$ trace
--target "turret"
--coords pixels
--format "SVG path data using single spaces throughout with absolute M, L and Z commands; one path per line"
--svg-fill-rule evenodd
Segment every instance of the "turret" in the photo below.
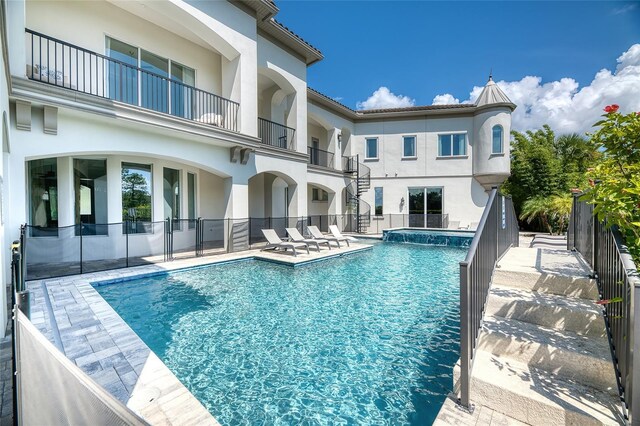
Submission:
M 473 176 L 487 190 L 494 186 L 499 186 L 510 174 L 510 147 L 511 113 L 516 107 L 493 80 L 491 76 L 475 103 L 477 109 L 474 115 L 473 165 Z

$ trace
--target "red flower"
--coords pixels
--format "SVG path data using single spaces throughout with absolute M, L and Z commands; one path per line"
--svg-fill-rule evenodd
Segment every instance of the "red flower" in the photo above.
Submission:
M 619 108 L 619 105 L 615 104 L 613 104 L 605 107 L 604 110 L 607 114 L 609 114 L 617 112 Z

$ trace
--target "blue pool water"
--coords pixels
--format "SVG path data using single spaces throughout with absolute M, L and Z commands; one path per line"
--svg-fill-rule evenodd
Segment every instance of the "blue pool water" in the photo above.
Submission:
M 223 425 L 248 424 L 405 424 L 424 425 L 432 422 L 452 385 L 452 368 L 458 357 L 459 315 L 458 262 L 464 258 L 467 249 L 452 247 L 432 247 L 392 243 L 376 243 L 370 251 L 295 268 L 254 260 L 190 270 L 96 287 L 99 292 L 189 389 Z

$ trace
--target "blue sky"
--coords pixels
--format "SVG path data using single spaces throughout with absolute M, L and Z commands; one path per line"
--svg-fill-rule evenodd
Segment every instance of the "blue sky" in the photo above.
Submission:
M 411 104 L 431 104 L 437 95 L 449 94 L 459 101 L 469 100 L 474 86 L 483 86 L 491 68 L 495 79 L 505 84 L 519 82 L 526 76 L 539 77 L 539 87 L 555 82 L 565 85 L 572 99 L 583 88 L 591 85 L 599 71 L 605 68 L 616 74 L 617 59 L 640 41 L 640 2 L 579 2 L 525 1 L 509 2 L 355 1 L 277 1 L 280 11 L 276 18 L 322 51 L 326 59 L 308 68 L 308 85 L 353 108 L 369 97 L 382 86 L 387 87 L 393 94 L 406 96 Z M 631 65 L 640 65 L 640 44 L 637 56 L 634 50 Z M 516 98 L 520 87 L 510 88 Z M 569 78 L 578 86 L 567 84 L 563 79 Z M 520 99 L 522 103 L 536 100 Z M 637 84 L 640 92 L 640 72 Z M 379 105 L 375 102 L 364 105 Z

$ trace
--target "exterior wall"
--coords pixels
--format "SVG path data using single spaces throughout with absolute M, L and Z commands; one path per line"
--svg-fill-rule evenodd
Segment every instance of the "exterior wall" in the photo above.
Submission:
M 443 177 L 377 178 L 373 177 L 371 181 L 371 189 L 363 195 L 363 199 L 372 206 L 372 213 L 374 208 L 374 187 L 383 187 L 383 214 L 408 214 L 408 189 L 416 187 L 443 187 L 443 213 L 449 215 L 449 221 L 458 221 L 462 224 L 468 225 L 472 222 L 478 222 L 488 199 L 488 195 L 480 184 L 471 177 Z M 404 198 L 404 204 L 400 201 Z
M 275 82 L 286 97 L 286 115 L 284 125 L 296 129 L 296 137 L 295 150 L 302 153 L 307 153 L 307 101 L 306 66 L 305 62 L 276 45 L 266 38 L 258 35 L 257 61 L 259 72 L 265 75 Z
M 8 59 L 3 47 L 4 45 L 4 31 L 0 30 L 0 130 L 0 139 L 2 147 L 3 158 L 0 164 L 0 241 L 3 245 L 0 251 L 0 265 L 2 272 L 0 275 L 0 288 L 4 290 L 0 292 L 0 337 L 4 337 L 8 318 L 7 313 L 6 286 L 10 279 L 10 260 L 8 255 L 9 239 L 5 239 L 5 222 L 9 208 L 14 203 L 9 201 L 10 191 L 9 193 L 10 182 L 8 164 L 9 151 L 11 144 L 9 133 L 9 105 L 8 82 L 6 76 L 7 70 L 4 59 Z M 5 23 L 0 15 L 0 24 L 4 26 Z
M 488 188 L 494 185 L 499 185 L 509 176 L 510 166 L 510 138 L 511 122 L 509 109 L 503 108 L 491 108 L 483 111 L 474 117 L 474 133 L 479 141 L 473 162 L 474 168 L 473 172 L 475 177 Z M 500 125 L 503 129 L 503 153 L 495 155 L 492 151 L 492 145 L 493 139 L 492 134 L 494 125 Z
M 196 70 L 196 87 L 220 95 L 222 90 L 221 55 L 198 45 L 117 7 L 110 3 L 102 2 L 66 2 L 34 1 L 28 0 L 26 4 L 26 24 L 27 28 L 101 54 L 106 54 L 106 44 L 105 40 L 107 36 L 143 49 Z M 69 22 L 69 25 L 59 25 L 64 21 Z M 27 46 L 27 57 L 31 47 Z

